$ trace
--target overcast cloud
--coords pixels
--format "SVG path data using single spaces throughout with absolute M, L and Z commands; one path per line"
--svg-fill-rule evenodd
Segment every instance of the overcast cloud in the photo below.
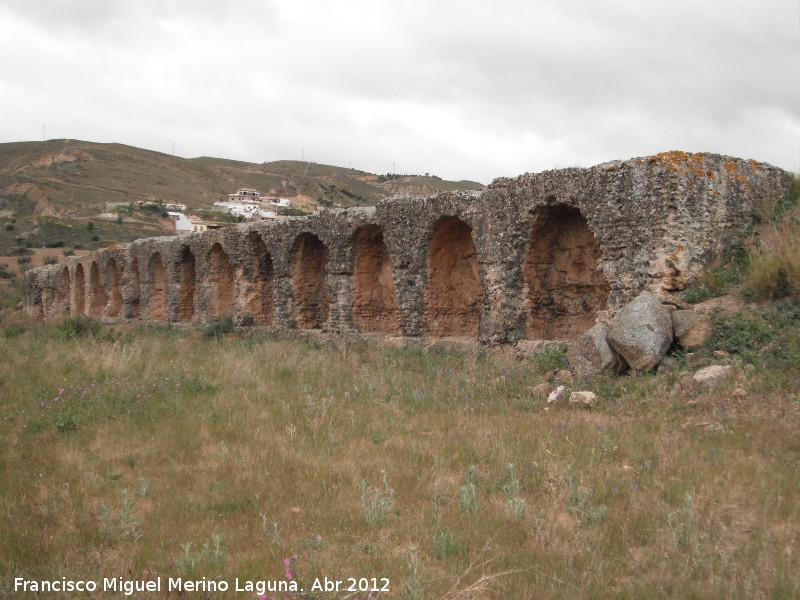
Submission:
M 365 0 L 0 0 L 0 142 L 41 139 L 45 124 L 47 137 L 123 143 L 165 152 L 187 157 L 212 156 L 258 162 L 296 158 L 384 173 L 433 173 L 448 179 L 472 179 L 488 183 L 492 178 L 567 166 L 582 166 L 674 149 L 715 152 L 760 160 L 800 171 L 800 7 L 797 0 L 594 0 L 406 0 L 399 2 Z

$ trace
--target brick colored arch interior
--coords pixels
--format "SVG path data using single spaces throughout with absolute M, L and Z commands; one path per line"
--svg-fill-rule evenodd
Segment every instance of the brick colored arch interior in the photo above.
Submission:
M 90 267 L 89 287 L 90 309 L 90 315 L 95 316 L 101 316 L 108 301 L 108 296 L 102 284 L 100 277 L 100 271 L 97 262 L 93 261 Z
M 108 316 L 113 317 L 119 316 L 122 308 L 122 296 L 120 286 L 120 276 L 116 261 L 114 258 L 110 258 L 108 264 L 108 268 L 111 284 L 111 291 Z
M 149 317 L 152 320 L 164 320 L 166 316 L 165 287 L 165 275 L 162 257 L 159 253 L 155 253 L 149 258 L 148 269 L 150 284 L 149 303 L 148 307 Z
M 129 271 L 131 294 L 129 300 L 130 311 L 128 315 L 132 318 L 138 318 L 140 315 L 140 279 L 138 261 L 134 256 L 130 264 Z
M 273 265 L 271 257 L 261 236 L 256 232 L 250 232 L 247 239 L 248 255 L 250 259 L 250 263 L 244 267 L 245 270 L 241 277 L 240 286 L 240 293 L 247 317 L 256 324 L 261 325 L 270 324 L 272 319 L 273 305 Z
M 593 326 L 598 312 L 606 306 L 610 288 L 604 275 L 597 267 L 601 251 L 583 216 L 578 209 L 562 205 L 543 208 L 532 216 L 523 268 L 526 285 L 526 303 L 527 337 L 531 339 L 574 339 Z
M 304 233 L 297 237 L 293 246 L 292 259 L 292 287 L 295 304 L 295 319 L 299 329 L 315 329 L 322 328 L 328 318 L 329 302 L 326 273 L 327 259 L 327 249 L 318 237 L 309 233 Z
M 210 285 L 211 299 L 211 319 L 218 319 L 231 313 L 233 303 L 234 285 L 233 272 L 227 255 L 219 243 L 215 243 L 210 252 L 208 281 Z
M 477 337 L 478 322 L 482 299 L 482 293 L 478 270 L 477 255 L 472 237 L 472 229 L 458 218 L 448 217 L 438 223 L 429 247 L 426 297 L 427 301 L 427 329 L 429 334 L 434 336 Z
M 389 334 L 399 332 L 396 291 L 389 254 L 384 241 L 382 229 L 374 224 L 360 228 L 355 238 L 355 257 L 352 308 L 353 320 L 361 331 Z
M 194 300 L 196 283 L 195 264 L 195 258 L 190 248 L 186 245 L 182 251 L 177 265 L 178 283 L 178 287 L 177 310 L 176 317 L 178 321 L 191 321 L 194 316 Z
M 75 269 L 73 290 L 74 296 L 74 314 L 79 315 L 83 315 L 85 312 L 85 299 L 86 295 L 85 272 L 82 264 L 78 264 Z

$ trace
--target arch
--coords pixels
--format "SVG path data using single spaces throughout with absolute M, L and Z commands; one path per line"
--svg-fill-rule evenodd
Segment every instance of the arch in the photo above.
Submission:
M 116 317 L 120 315 L 122 307 L 122 296 L 120 286 L 120 276 L 116 261 L 113 257 L 108 260 L 108 267 L 111 283 L 111 290 L 108 316 L 112 317 Z
M 220 243 L 215 243 L 212 247 L 209 254 L 209 266 L 208 281 L 210 285 L 210 300 L 211 318 L 217 320 L 231 313 L 233 303 L 234 287 L 233 274 L 228 257 Z
M 427 303 L 427 331 L 432 336 L 477 337 L 479 316 L 482 302 L 482 293 L 476 251 L 472 236 L 472 230 L 466 223 L 455 217 L 448 217 L 439 221 L 431 240 L 428 254 L 426 299 Z
M 129 318 L 138 318 L 140 315 L 140 279 L 138 263 L 138 259 L 134 256 L 131 261 L 128 271 L 129 275 L 129 287 L 131 294 L 129 301 Z
M 610 287 L 603 273 L 597 267 L 602 252 L 579 209 L 564 205 L 555 205 L 542 208 L 532 215 L 523 267 L 526 297 L 525 302 L 527 333 L 528 339 L 575 339 L 594 325 L 598 311 L 605 307 L 610 291 Z
M 86 296 L 85 271 L 82 264 L 77 264 L 74 275 L 74 284 L 73 286 L 74 300 L 72 304 L 73 308 L 73 314 L 77 315 L 81 315 L 85 314 L 85 300 Z
M 178 321 L 190 321 L 193 319 L 195 310 L 194 305 L 194 300 L 196 283 L 195 266 L 195 258 L 189 246 L 184 246 L 177 264 L 178 288 L 177 308 L 176 317 Z
M 397 333 L 399 329 L 396 292 L 389 252 L 384 241 L 382 229 L 376 225 L 367 225 L 359 228 L 355 236 L 355 253 L 352 308 L 353 320 L 361 331 L 389 334 Z
M 148 274 L 150 285 L 150 289 L 148 307 L 149 319 L 160 321 L 166 319 L 165 284 L 165 278 L 163 262 L 161 254 L 157 252 L 150 256 L 148 264 Z
M 90 266 L 89 285 L 89 314 L 92 316 L 102 316 L 106 305 L 108 301 L 108 296 L 102 284 L 100 277 L 100 272 L 99 267 L 96 261 L 92 261 Z
M 316 235 L 309 233 L 303 233 L 295 239 L 292 252 L 292 287 L 295 303 L 295 318 L 297 325 L 300 329 L 318 329 L 323 327 L 327 320 L 329 308 L 329 300 L 327 286 L 326 268 L 328 259 L 326 247 Z
M 261 236 L 256 232 L 250 232 L 246 239 L 247 254 L 251 259 L 249 264 L 245 268 L 245 274 L 240 276 L 240 291 L 242 302 L 248 317 L 252 319 L 253 323 L 260 325 L 270 324 L 272 320 L 273 306 L 273 264 L 272 259 Z

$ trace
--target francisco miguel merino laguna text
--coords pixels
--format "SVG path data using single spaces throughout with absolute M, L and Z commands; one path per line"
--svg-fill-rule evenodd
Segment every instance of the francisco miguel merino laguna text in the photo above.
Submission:
M 127 596 L 137 592 L 159 592 L 163 591 L 186 592 L 254 592 L 258 594 L 269 592 L 300 592 L 297 582 L 284 580 L 241 580 L 237 577 L 232 588 L 227 580 L 212 580 L 204 578 L 197 580 L 185 580 L 179 577 L 166 577 L 166 586 L 160 577 L 149 580 L 126 580 L 121 577 L 111 578 L 103 578 L 101 582 L 93 580 L 76 580 L 64 578 L 53 580 L 30 580 L 17 576 L 14 581 L 14 592 L 93 592 L 97 591 L 112 592 L 120 592 Z

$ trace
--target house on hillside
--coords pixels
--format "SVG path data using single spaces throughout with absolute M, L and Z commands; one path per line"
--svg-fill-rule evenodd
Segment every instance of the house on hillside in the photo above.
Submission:
M 208 227 L 206 223 L 199 217 L 195 215 L 188 215 L 178 212 L 167 212 L 168 216 L 175 222 L 175 230 L 176 234 L 186 234 L 206 231 Z
M 260 201 L 261 192 L 253 189 L 245 188 L 241 188 L 236 192 L 232 194 L 228 194 L 228 202 L 240 202 L 256 200 L 256 201 Z

